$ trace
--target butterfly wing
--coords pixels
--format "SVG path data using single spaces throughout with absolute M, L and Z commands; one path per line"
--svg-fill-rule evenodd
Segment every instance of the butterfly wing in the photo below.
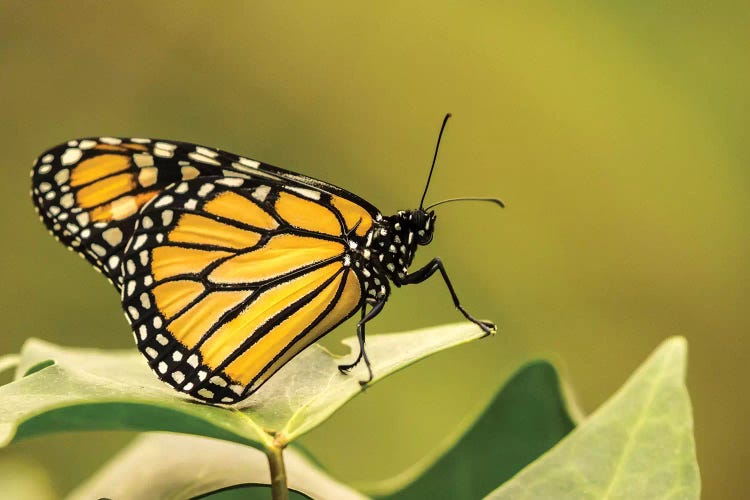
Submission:
M 304 188 L 250 175 L 248 178 L 195 179 L 170 186 L 142 208 L 131 239 L 124 252 L 122 302 L 139 347 L 158 376 L 178 390 L 208 402 L 233 403 L 249 395 L 297 353 L 346 319 L 361 307 L 364 296 L 358 275 L 349 266 L 347 234 L 365 234 L 373 222 L 367 210 L 344 198 L 309 185 Z
M 32 197 L 40 217 L 53 235 L 65 245 L 85 258 L 120 289 L 121 285 L 122 252 L 132 237 L 135 223 L 143 206 L 169 186 L 181 181 L 207 177 L 237 177 L 249 179 L 261 179 L 270 186 L 290 186 L 308 197 L 327 192 L 340 201 L 341 210 L 355 217 L 375 217 L 378 212 L 372 205 L 340 188 L 324 182 L 217 149 L 181 142 L 152 139 L 130 139 L 103 137 L 73 140 L 46 151 L 35 162 L 32 173 Z

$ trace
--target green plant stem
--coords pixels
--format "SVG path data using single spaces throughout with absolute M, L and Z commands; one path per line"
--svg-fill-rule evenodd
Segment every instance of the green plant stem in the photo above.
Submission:
M 272 500 L 288 500 L 289 496 L 285 466 L 282 453 L 283 449 L 277 446 L 272 446 L 267 449 L 267 453 L 270 469 L 271 480 Z

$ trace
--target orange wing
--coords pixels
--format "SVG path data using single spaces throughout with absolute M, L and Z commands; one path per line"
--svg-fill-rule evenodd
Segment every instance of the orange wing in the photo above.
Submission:
M 134 330 L 139 347 L 158 376 L 178 390 L 212 403 L 233 403 L 250 395 L 292 357 L 356 312 L 363 305 L 363 290 L 357 274 L 351 269 L 347 235 L 353 232 L 362 235 L 373 225 L 369 213 L 350 200 L 314 189 L 275 185 L 256 179 L 228 178 L 182 182 L 165 190 L 141 210 L 140 218 L 124 254 L 122 304 Z
M 122 252 L 131 238 L 142 206 L 173 184 L 197 178 L 235 178 L 258 179 L 270 186 L 285 186 L 291 193 L 324 195 L 332 207 L 345 217 L 347 225 L 354 219 L 370 220 L 378 211 L 365 201 L 331 184 L 221 150 L 183 142 L 152 139 L 99 137 L 73 140 L 46 151 L 35 161 L 32 172 L 32 195 L 37 211 L 50 232 L 65 245 L 85 258 L 120 289 L 122 280 Z M 287 214 L 293 221 L 305 224 L 304 218 L 323 209 L 313 206 L 308 214 Z M 299 204 L 295 202 L 285 205 L 282 201 L 279 210 L 295 210 Z M 367 223 L 357 228 L 357 234 L 362 235 Z M 326 234 L 337 234 L 332 224 Z
M 102 137 L 69 141 L 47 151 L 36 160 L 32 172 L 32 197 L 40 217 L 52 234 L 64 244 L 85 258 L 119 288 L 122 251 L 130 239 L 138 212 L 143 205 L 171 184 L 201 176 L 221 176 L 222 170 L 213 165 L 190 160 L 183 144 L 147 139 L 126 139 Z

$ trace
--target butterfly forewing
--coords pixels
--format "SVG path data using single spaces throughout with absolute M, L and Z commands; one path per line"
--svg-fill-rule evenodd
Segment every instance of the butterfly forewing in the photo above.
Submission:
M 48 150 L 35 163 L 32 173 L 32 195 L 38 211 L 48 229 L 64 244 L 80 254 L 119 287 L 121 253 L 129 240 L 140 208 L 167 186 L 179 181 L 207 175 L 222 176 L 222 170 L 215 165 L 191 159 L 186 145 L 147 139 L 125 139 L 105 137 L 75 140 Z M 196 152 L 193 145 L 189 151 Z
M 352 202 L 310 186 L 284 185 L 257 178 L 194 179 L 172 185 L 142 208 L 130 242 L 124 253 L 122 302 L 140 348 L 159 377 L 179 390 L 209 402 L 232 403 L 249 395 L 295 354 L 353 314 L 362 305 L 362 288 L 356 273 L 349 267 L 346 234 L 373 225 L 366 211 Z
M 224 151 L 188 143 L 153 139 L 133 139 L 101 137 L 74 140 L 48 150 L 36 160 L 32 173 L 32 197 L 42 220 L 55 237 L 85 258 L 119 288 L 121 284 L 122 251 L 133 235 L 133 228 L 143 205 L 174 183 L 201 177 L 234 177 L 263 179 L 268 186 L 290 186 L 305 194 L 329 193 L 344 203 L 355 206 L 364 218 L 374 216 L 378 210 L 356 196 L 330 184 Z M 343 211 L 352 212 L 352 208 L 342 207 Z

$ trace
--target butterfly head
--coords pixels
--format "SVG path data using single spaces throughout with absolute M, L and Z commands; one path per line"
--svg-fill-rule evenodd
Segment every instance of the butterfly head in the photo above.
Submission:
M 408 233 L 414 234 L 409 240 L 413 240 L 419 245 L 426 245 L 430 243 L 433 237 L 436 218 L 434 211 L 426 211 L 421 208 L 416 210 L 412 210 L 400 212 L 402 218 L 404 219 L 403 226 L 407 228 Z

